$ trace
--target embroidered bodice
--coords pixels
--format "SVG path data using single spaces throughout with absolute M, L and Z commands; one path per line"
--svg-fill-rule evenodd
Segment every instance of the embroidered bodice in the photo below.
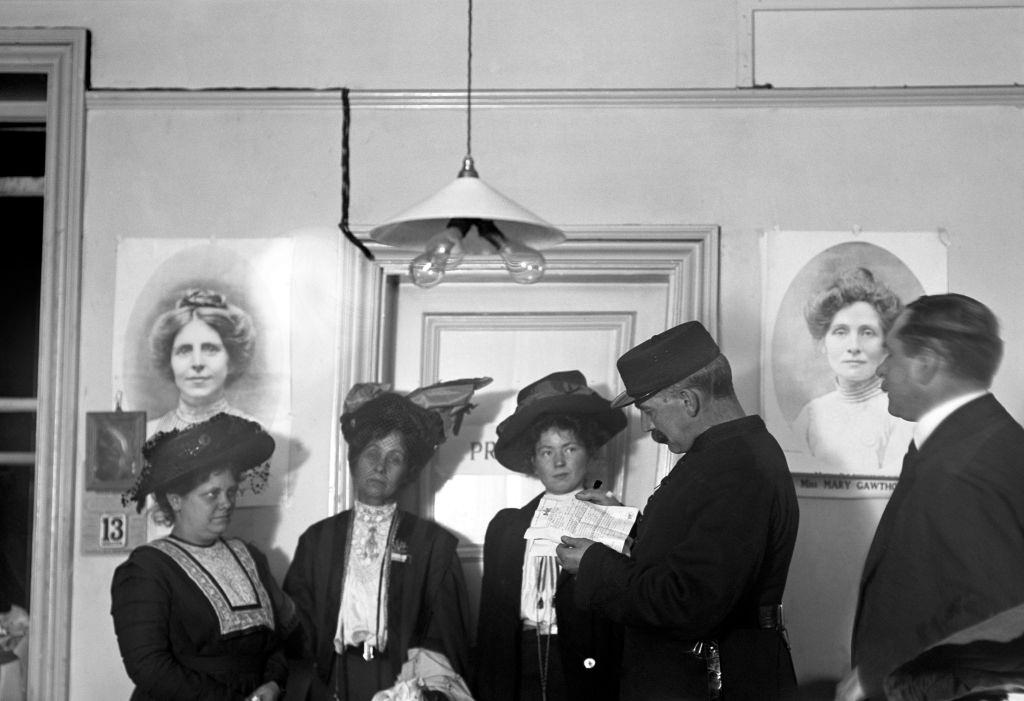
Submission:
M 263 626 L 273 631 L 275 626 L 271 599 L 259 577 L 255 562 L 242 541 L 235 539 L 219 539 L 209 546 L 198 546 L 171 535 L 148 544 L 169 556 L 188 576 L 209 602 L 217 615 L 222 636 Z

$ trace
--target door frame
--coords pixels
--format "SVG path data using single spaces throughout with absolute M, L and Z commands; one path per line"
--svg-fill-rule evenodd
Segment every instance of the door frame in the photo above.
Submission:
M 45 110 L 46 142 L 43 214 L 43 238 L 35 459 L 35 510 L 32 535 L 31 600 L 27 688 L 29 699 L 68 698 L 75 514 L 77 400 L 81 270 L 82 210 L 88 35 L 85 29 L 25 29 L 0 29 L 0 73 L 45 73 L 47 85 Z
M 665 282 L 669 297 L 665 322 L 665 329 L 687 320 L 700 320 L 714 337 L 718 339 L 719 277 L 719 227 L 715 225 L 661 225 L 562 227 L 568 240 L 544 252 L 549 267 L 541 284 L 586 281 L 612 277 Z M 340 416 L 343 393 L 356 382 L 387 381 L 386 373 L 390 363 L 398 279 L 408 275 L 408 264 L 417 253 L 376 244 L 368 239 L 368 229 L 355 232 L 375 257 L 371 262 L 354 245 L 343 245 L 340 257 L 339 296 L 341 304 L 338 345 L 339 366 L 335 413 Z M 447 274 L 442 285 L 507 279 L 507 274 L 498 256 L 468 256 L 460 268 Z M 347 464 L 343 457 L 339 438 L 332 449 L 334 469 L 329 490 L 332 513 L 351 507 L 353 495 Z

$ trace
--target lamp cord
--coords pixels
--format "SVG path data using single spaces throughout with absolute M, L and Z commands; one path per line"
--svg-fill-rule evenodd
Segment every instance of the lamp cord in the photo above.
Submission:
M 466 158 L 471 157 L 471 103 L 472 81 L 472 38 L 473 16 L 473 0 L 468 0 L 468 20 L 467 43 L 467 81 L 466 104 L 467 138 Z
M 344 236 L 358 248 L 368 260 L 375 260 L 373 253 L 350 230 L 348 220 L 350 193 L 349 166 L 349 139 L 350 117 L 349 88 L 342 88 L 341 92 L 343 115 L 341 150 L 342 200 L 341 220 L 338 225 Z

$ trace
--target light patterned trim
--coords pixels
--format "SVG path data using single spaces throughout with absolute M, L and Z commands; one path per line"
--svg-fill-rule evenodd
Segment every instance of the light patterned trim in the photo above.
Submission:
M 226 546 L 226 552 L 233 555 L 234 565 L 231 560 L 226 561 L 224 572 L 208 568 L 196 558 L 195 551 L 200 549 L 172 538 L 163 538 L 147 544 L 169 556 L 189 577 L 207 599 L 217 615 L 222 636 L 264 627 L 271 630 L 275 628 L 272 605 L 269 595 L 259 577 L 254 560 L 242 541 L 237 539 L 228 539 L 219 541 Z M 228 568 L 238 574 L 239 569 L 243 572 L 256 596 L 255 602 L 232 604 L 226 591 L 229 581 Z
M 896 106 L 953 107 L 998 105 L 1017 106 L 1024 104 L 1024 89 L 1020 86 L 965 86 L 794 88 L 755 89 L 748 85 L 752 82 L 751 67 L 737 63 L 746 86 L 739 88 L 705 88 L 502 90 L 473 90 L 473 107 L 493 109 L 737 109 L 887 108 Z M 341 111 L 340 90 L 125 90 L 89 90 L 85 101 L 89 112 L 146 110 L 279 111 Z M 416 91 L 351 90 L 350 97 L 352 110 L 465 110 L 465 90 Z

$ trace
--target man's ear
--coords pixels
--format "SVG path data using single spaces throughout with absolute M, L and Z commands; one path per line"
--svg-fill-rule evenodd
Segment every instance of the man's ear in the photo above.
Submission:
M 910 376 L 913 381 L 922 386 L 926 386 L 934 381 L 936 377 L 945 365 L 944 358 L 931 348 L 923 347 L 920 352 L 911 358 L 910 369 Z
M 687 413 L 691 418 L 695 417 L 700 412 L 702 399 L 699 392 L 691 388 L 687 388 L 679 391 L 679 397 L 682 402 Z
M 173 511 L 179 511 L 181 507 L 182 499 L 180 495 L 169 493 L 167 496 L 168 501 Z

